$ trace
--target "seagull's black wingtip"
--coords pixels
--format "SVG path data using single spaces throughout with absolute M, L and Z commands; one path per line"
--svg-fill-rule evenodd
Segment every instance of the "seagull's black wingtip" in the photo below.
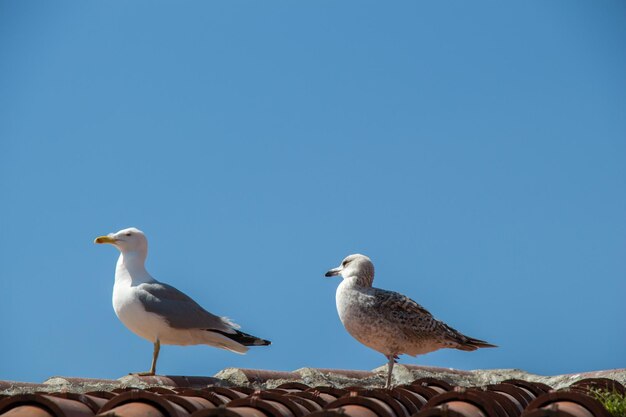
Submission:
M 259 346 L 268 346 L 272 344 L 272 342 L 268 340 L 261 339 L 257 339 L 257 341 L 255 341 L 254 345 Z
M 257 337 L 240 331 L 235 329 L 235 333 L 227 333 L 222 331 L 211 329 L 210 331 L 221 334 L 222 335 L 245 346 L 264 346 L 271 345 L 271 341 L 262 339 Z

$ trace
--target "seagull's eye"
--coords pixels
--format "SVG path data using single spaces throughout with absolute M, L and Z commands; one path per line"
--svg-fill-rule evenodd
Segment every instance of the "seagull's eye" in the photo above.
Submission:
M 130 236 L 133 234 L 129 233 L 126 233 L 125 236 Z

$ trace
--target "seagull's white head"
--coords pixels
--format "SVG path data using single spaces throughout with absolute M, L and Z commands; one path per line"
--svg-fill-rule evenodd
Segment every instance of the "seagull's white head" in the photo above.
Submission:
M 359 254 L 353 254 L 348 256 L 342 261 L 341 265 L 326 272 L 325 276 L 330 277 L 340 275 L 344 278 L 356 277 L 361 284 L 371 286 L 374 278 L 374 266 L 369 257 Z
M 121 230 L 115 233 L 111 233 L 105 236 L 97 237 L 93 242 L 97 244 L 111 244 L 117 248 L 123 253 L 134 252 L 147 253 L 147 248 L 148 246 L 147 239 L 144 233 L 136 228 L 133 227 Z

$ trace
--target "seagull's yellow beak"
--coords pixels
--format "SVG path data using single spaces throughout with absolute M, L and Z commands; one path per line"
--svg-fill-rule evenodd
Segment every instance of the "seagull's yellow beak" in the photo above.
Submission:
M 94 243 L 99 244 L 114 244 L 116 241 L 117 240 L 109 236 L 99 236 L 101 237 L 97 237 L 94 241 Z

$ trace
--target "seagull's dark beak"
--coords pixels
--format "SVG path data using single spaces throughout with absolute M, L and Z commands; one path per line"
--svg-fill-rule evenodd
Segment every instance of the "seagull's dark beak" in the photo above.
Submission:
M 325 277 L 330 277 L 338 275 L 341 273 L 342 267 L 338 267 L 328 271 L 325 273 Z
M 113 238 L 110 236 L 99 236 L 101 237 L 97 237 L 94 241 L 94 243 L 99 244 L 114 244 L 117 240 Z

